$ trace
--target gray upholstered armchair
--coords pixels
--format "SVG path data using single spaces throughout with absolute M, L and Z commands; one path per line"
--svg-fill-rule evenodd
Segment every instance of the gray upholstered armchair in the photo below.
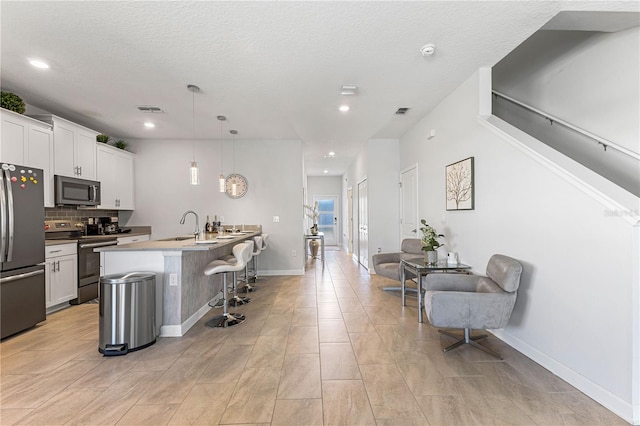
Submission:
M 422 256 L 422 245 L 420 239 L 403 239 L 401 246 L 401 252 L 389 253 L 380 253 L 372 256 L 373 267 L 376 274 L 398 281 L 400 281 L 400 261 L 403 259 L 413 258 Z M 406 278 L 409 279 L 416 277 L 407 274 Z
M 502 360 L 500 355 L 494 351 L 475 342 L 485 338 L 487 334 L 471 337 L 470 329 L 494 329 L 503 328 L 508 322 L 515 304 L 522 268 L 519 262 L 509 257 L 496 254 L 491 257 L 487 265 L 486 276 L 450 274 L 431 274 L 426 276 L 424 303 L 425 311 L 431 324 L 437 327 L 464 329 L 464 337 L 460 340 L 444 349 L 444 353 L 464 344 L 470 344 Z M 461 337 L 445 330 L 437 330 L 442 334 L 457 339 Z

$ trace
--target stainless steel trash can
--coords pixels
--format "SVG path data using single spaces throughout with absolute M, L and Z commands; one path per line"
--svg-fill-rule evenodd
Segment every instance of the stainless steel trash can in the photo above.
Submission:
M 156 298 L 155 285 L 155 272 L 133 272 L 125 274 L 117 274 L 100 277 L 99 320 L 99 352 L 106 356 L 117 355 L 124 355 L 131 351 L 142 349 L 155 343 L 156 337 L 155 302 Z

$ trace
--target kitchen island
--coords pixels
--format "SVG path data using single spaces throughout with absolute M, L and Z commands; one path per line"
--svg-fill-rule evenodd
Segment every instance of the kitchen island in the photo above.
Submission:
M 196 241 L 192 235 L 160 240 L 145 241 L 129 244 L 99 248 L 94 251 L 100 252 L 101 276 L 134 272 L 156 272 L 156 324 L 160 337 L 181 337 L 203 316 L 211 309 L 209 303 L 222 291 L 222 275 L 205 276 L 203 272 L 206 265 L 213 260 L 220 259 L 232 253 L 233 246 L 240 242 L 261 234 L 260 230 L 250 232 L 226 234 L 222 239 L 213 234 L 207 234 L 204 240 Z

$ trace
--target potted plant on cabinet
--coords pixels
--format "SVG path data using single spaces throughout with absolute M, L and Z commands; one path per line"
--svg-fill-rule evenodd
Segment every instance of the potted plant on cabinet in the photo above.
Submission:
M 98 142 L 107 144 L 111 139 L 109 135 L 105 134 L 100 134 L 96 136 L 96 141 Z
M 26 107 L 25 102 L 17 95 L 11 92 L 0 91 L 0 106 L 5 109 L 15 112 L 19 114 L 24 114 Z

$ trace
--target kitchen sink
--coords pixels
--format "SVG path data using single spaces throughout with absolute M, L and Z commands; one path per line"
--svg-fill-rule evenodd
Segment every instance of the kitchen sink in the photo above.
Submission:
M 194 239 L 194 236 L 180 236 L 178 237 L 172 237 L 170 238 L 160 239 L 157 241 L 183 241 L 191 239 Z

